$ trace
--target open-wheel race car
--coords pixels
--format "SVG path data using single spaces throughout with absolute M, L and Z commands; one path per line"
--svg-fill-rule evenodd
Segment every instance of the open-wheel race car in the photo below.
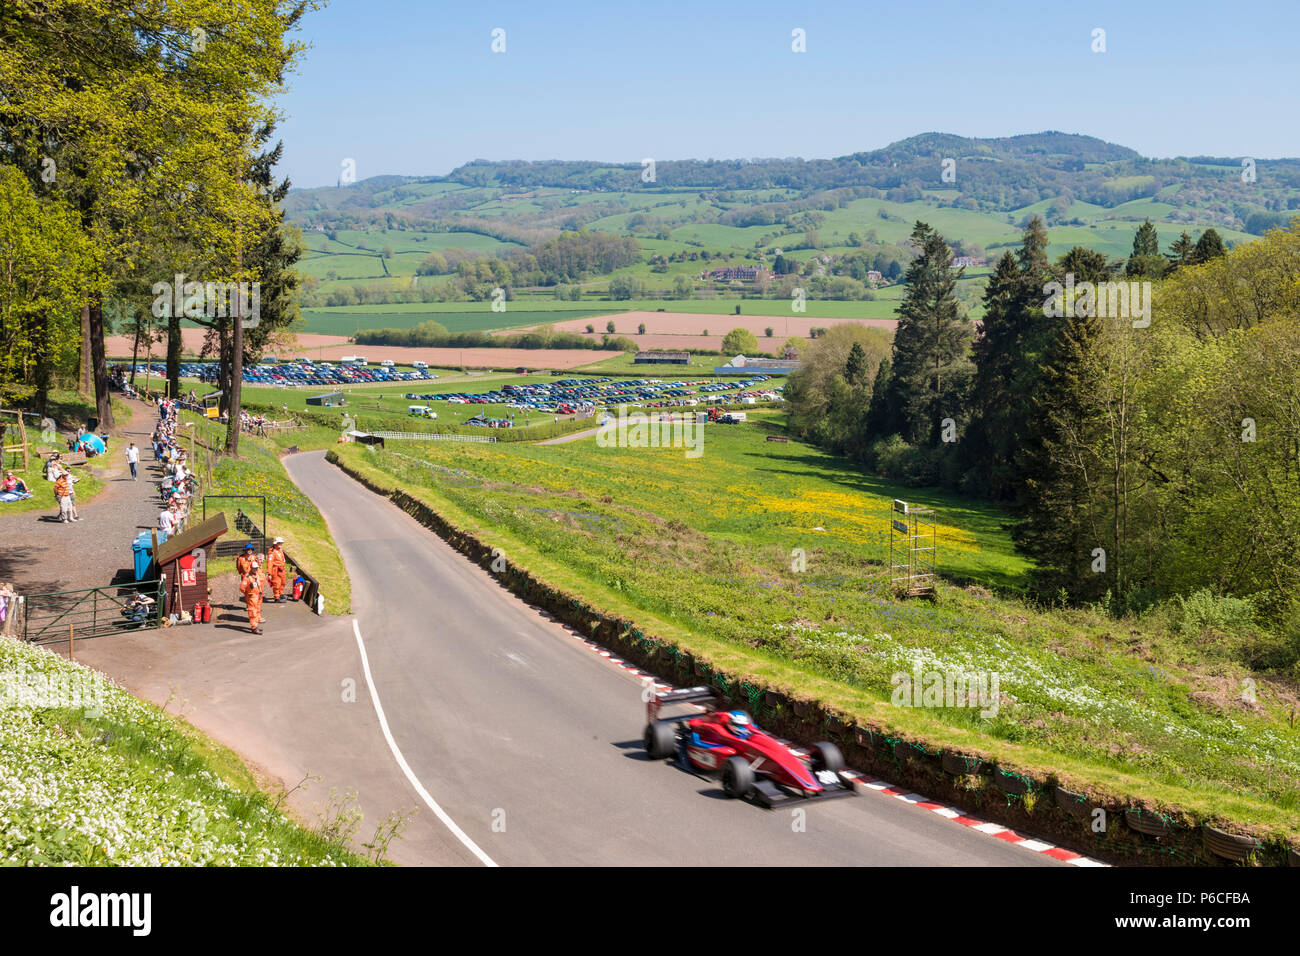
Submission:
M 854 795 L 856 791 L 850 778 L 843 773 L 844 759 L 834 743 L 816 742 L 805 757 L 798 754 L 780 740 L 757 727 L 745 711 L 718 709 L 715 690 L 705 687 L 656 692 L 648 699 L 644 744 L 650 759 L 674 758 L 683 769 L 721 779 L 722 788 L 729 798 L 748 798 L 768 808 L 798 800 Z M 690 704 L 706 708 L 704 714 L 697 711 L 664 717 L 664 707 Z

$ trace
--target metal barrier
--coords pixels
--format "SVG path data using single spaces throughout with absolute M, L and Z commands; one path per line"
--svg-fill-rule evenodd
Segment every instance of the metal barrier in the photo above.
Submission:
M 132 630 L 157 628 L 166 615 L 165 596 L 161 579 L 145 582 L 60 592 L 50 592 L 24 595 L 23 640 L 31 643 L 46 644 L 68 641 L 70 627 L 77 639 L 97 637 Z M 153 598 L 154 604 L 148 616 L 141 622 L 129 620 L 122 613 L 130 599 L 138 594 Z
M 233 557 L 243 550 L 246 544 L 253 543 L 256 550 L 265 551 L 266 546 L 265 535 L 242 510 L 237 509 L 234 524 L 235 529 L 246 534 L 248 537 L 219 540 L 215 543 L 213 553 L 215 557 Z M 260 501 L 262 509 L 262 526 L 266 526 L 266 496 L 254 495 L 205 495 L 202 499 L 202 510 L 203 520 L 207 521 L 207 504 L 209 500 L 227 500 Z
M 452 441 L 478 443 L 495 443 L 499 440 L 494 436 L 479 435 L 423 433 L 374 431 L 368 434 L 388 440 L 439 441 Z

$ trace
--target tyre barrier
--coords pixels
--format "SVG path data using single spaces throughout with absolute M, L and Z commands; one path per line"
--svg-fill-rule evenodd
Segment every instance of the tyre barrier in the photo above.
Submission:
M 688 651 L 644 634 L 634 622 L 616 617 L 533 577 L 531 573 L 512 564 L 495 577 L 533 606 L 650 672 L 668 675 L 683 683 L 718 683 L 755 707 L 760 700 L 769 713 L 768 729 L 795 741 L 817 741 L 826 727 L 841 727 L 847 765 L 944 798 L 1008 827 L 1026 827 L 1102 860 L 1142 865 L 1300 865 L 1300 850 L 1281 837 L 1264 841 L 1211 826 L 1169 817 L 1119 798 L 1091 799 L 1061 786 L 1053 777 L 1040 781 L 981 757 L 908 741 L 881 728 L 851 723 L 814 701 L 792 697 L 787 689 L 764 687 L 751 676 L 725 673 Z M 328 451 L 326 459 L 369 490 L 388 499 L 480 566 L 490 570 L 495 550 L 470 533 L 458 529 L 429 506 L 399 489 L 381 486 L 342 460 L 335 449 Z M 1097 808 L 1108 816 L 1123 815 L 1127 826 L 1094 829 L 1088 824 Z M 1055 798 L 1049 802 L 1012 799 L 1050 790 Z
M 1082 820 L 1091 821 L 1094 808 L 1084 795 L 1075 793 L 1058 785 L 1053 788 L 1055 802 L 1058 807 L 1068 813 Z
M 977 757 L 961 754 L 953 751 L 945 750 L 942 755 L 941 766 L 946 773 L 956 776 L 978 775 L 983 773 L 987 765 L 983 760 Z
M 1135 832 L 1160 839 L 1170 836 L 1173 830 L 1170 820 L 1159 813 L 1141 808 L 1130 808 L 1124 811 L 1125 822 Z
M 1206 824 L 1202 829 L 1205 847 L 1210 852 L 1222 858 L 1236 862 L 1245 862 L 1262 849 L 1262 844 L 1252 837 L 1233 834 Z

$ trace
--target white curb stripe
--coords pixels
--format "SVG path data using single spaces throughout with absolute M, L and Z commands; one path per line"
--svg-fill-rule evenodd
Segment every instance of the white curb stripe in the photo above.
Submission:
M 358 624 L 354 617 L 353 627 L 361 658 L 363 670 L 370 694 L 383 734 L 398 765 L 412 786 L 438 818 L 462 844 L 474 854 L 485 866 L 492 867 L 498 866 L 454 821 L 436 802 L 412 771 L 393 738 L 374 684 L 366 652 Z

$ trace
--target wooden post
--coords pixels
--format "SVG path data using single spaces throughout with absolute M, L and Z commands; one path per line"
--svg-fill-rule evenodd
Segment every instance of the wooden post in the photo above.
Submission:
M 19 430 L 19 438 L 22 445 L 23 463 L 23 469 L 25 473 L 28 469 L 29 463 L 28 440 L 22 411 L 19 409 L 17 415 Z
M 69 624 L 69 660 L 71 661 L 75 660 L 74 647 L 74 628 L 72 624 Z

